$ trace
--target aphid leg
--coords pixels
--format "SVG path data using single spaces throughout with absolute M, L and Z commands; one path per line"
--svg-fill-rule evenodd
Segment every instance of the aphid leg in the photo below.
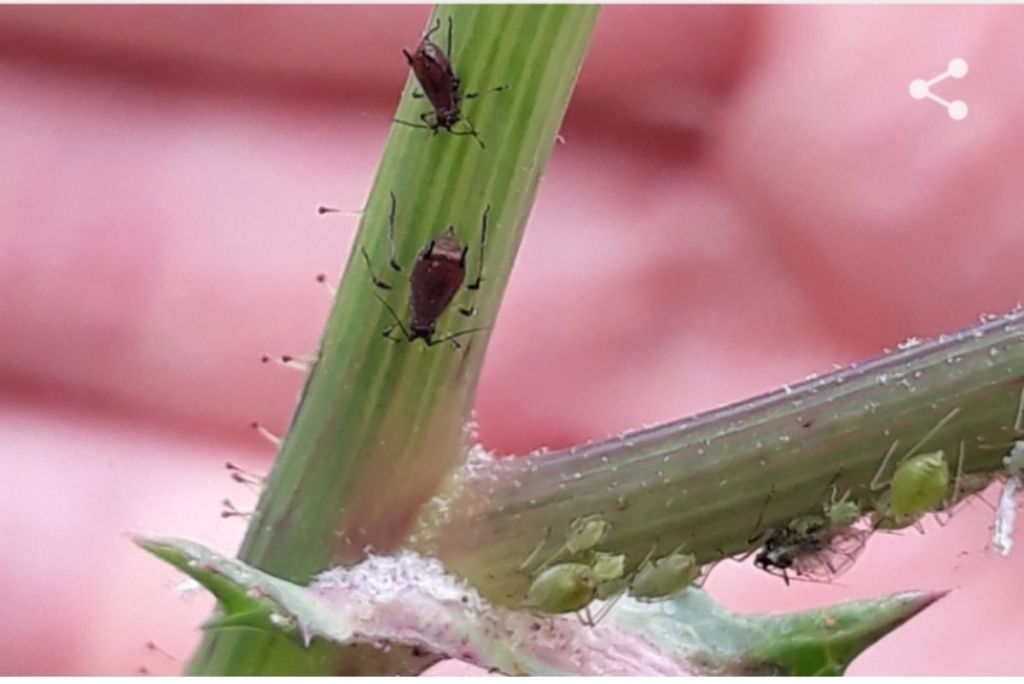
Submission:
M 478 271 L 476 278 L 472 283 L 467 286 L 467 289 L 474 291 L 480 288 L 482 281 L 482 274 L 485 257 L 485 246 L 488 228 L 488 221 L 490 206 L 488 205 L 485 210 L 482 219 L 482 225 L 481 229 Z
M 430 125 L 424 124 L 420 124 L 406 121 L 395 118 L 392 122 L 415 128 L 430 130 L 435 130 L 435 127 Z
M 1022 388 L 1015 418 L 1014 425 L 1014 431 L 1018 434 L 1024 433 L 1024 388 Z
M 466 287 L 471 291 L 476 291 L 480 288 L 482 281 L 482 275 L 485 258 L 485 246 L 488 228 L 488 218 L 490 207 L 489 205 L 485 210 L 483 215 L 480 242 L 478 270 L 475 280 Z M 475 306 L 461 307 L 459 309 L 461 314 L 468 317 L 475 315 L 476 311 Z
M 837 482 L 843 472 L 843 468 L 841 465 L 837 472 L 834 474 L 826 488 L 826 492 L 830 493 L 830 503 L 838 503 L 837 498 L 838 493 Z M 843 501 L 849 494 L 849 490 L 845 496 L 844 494 Z
M 394 326 L 389 326 L 382 332 L 383 336 L 396 341 L 390 335 L 396 325 L 400 329 L 405 339 L 410 341 L 414 339 L 404 325 L 392 306 L 378 293 L 374 291 L 374 294 L 377 298 L 386 308 L 394 320 Z
M 440 127 L 437 122 L 436 116 L 434 112 L 429 110 L 420 114 L 419 117 L 421 121 L 425 125 L 436 135 L 440 129 Z
M 694 584 L 699 588 L 703 588 L 710 576 L 713 570 L 722 562 L 728 558 L 722 549 L 718 549 L 719 555 L 719 559 L 710 564 L 706 565 L 706 570 L 702 570 L 700 576 Z
M 771 485 L 768 493 L 760 511 L 752 535 L 748 538 L 747 543 L 752 544 L 759 541 L 764 535 L 765 531 L 763 530 L 759 532 L 761 530 L 766 510 L 769 503 L 774 494 L 774 484 Z M 752 551 L 743 558 L 744 561 L 754 551 Z
M 625 586 L 613 596 L 606 601 L 598 611 L 596 615 L 593 619 L 593 626 L 595 626 L 601 622 L 611 611 L 620 599 L 626 594 L 627 586 Z
M 391 191 L 390 196 L 391 203 L 389 215 L 389 246 L 390 264 L 393 269 L 398 272 L 402 271 L 401 265 L 397 262 L 396 255 L 395 226 L 396 209 L 397 205 L 395 194 Z
M 481 91 L 475 92 L 469 92 L 462 94 L 462 99 L 473 99 L 486 94 L 506 91 L 510 87 L 506 84 L 498 86 Z
M 872 479 L 869 485 L 871 490 L 876 491 L 886 486 L 888 482 L 883 483 L 880 479 L 886 471 L 889 462 L 899 446 L 899 440 L 895 440 L 889 447 L 878 470 Z
M 588 627 L 592 628 L 597 625 L 588 604 L 582 611 L 577 611 L 575 614 L 582 625 Z
M 446 54 L 450 57 L 452 56 L 453 34 L 453 22 L 450 14 L 447 18 L 447 39 Z
M 961 502 L 963 471 L 963 465 L 965 453 L 965 444 L 964 440 L 960 440 L 956 475 L 955 477 L 952 498 L 945 503 L 942 510 L 935 512 L 935 521 L 942 527 L 946 526 L 952 519 L 955 507 Z
M 427 346 L 434 346 L 446 342 L 450 342 L 460 337 L 474 333 L 489 330 L 491 326 L 473 328 L 445 335 L 439 338 L 434 339 L 427 342 Z M 456 344 L 456 348 L 462 346 Z
M 389 290 L 391 289 L 391 285 L 377 277 L 373 270 L 372 262 L 365 248 L 361 247 L 361 252 L 366 262 L 371 279 L 375 287 L 382 289 Z
M 456 131 L 452 129 L 448 129 L 449 133 L 458 136 L 471 136 L 479 145 L 482 150 L 486 149 L 484 142 L 478 135 L 474 125 L 467 119 L 463 116 L 462 120 L 470 127 L 469 130 L 463 131 Z M 430 115 L 430 112 L 426 113 Z

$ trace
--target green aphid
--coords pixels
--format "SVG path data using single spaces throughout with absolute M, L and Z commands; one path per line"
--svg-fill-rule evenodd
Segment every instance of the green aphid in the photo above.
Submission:
M 577 519 L 572 524 L 564 546 L 565 550 L 574 555 L 594 548 L 606 538 L 612 528 L 610 524 L 602 515 L 594 514 Z
M 611 530 L 611 526 L 605 518 L 599 514 L 594 514 L 575 519 L 570 525 L 570 529 L 562 546 L 543 562 L 536 566 L 532 572 L 537 572 L 549 566 L 567 551 L 572 557 L 590 551 L 604 540 Z M 519 570 L 524 572 L 532 566 L 537 557 L 542 551 L 550 534 L 550 527 L 546 536 L 520 565 Z
M 580 563 L 562 563 L 550 567 L 539 574 L 531 583 L 523 606 L 545 614 L 559 614 L 581 611 L 595 598 L 597 591 L 597 580 L 593 569 L 588 565 Z
M 625 575 L 625 556 L 621 554 L 611 554 L 603 552 L 596 552 L 592 566 L 597 585 L 596 597 L 603 600 L 621 593 L 628 584 L 628 579 Z
M 629 584 L 629 594 L 634 598 L 641 601 L 652 601 L 672 597 L 682 592 L 697 580 L 700 574 L 700 567 L 697 563 L 695 555 L 691 553 L 682 553 L 680 547 L 670 554 L 655 560 L 646 559 L 633 576 Z
M 896 525 L 911 524 L 926 513 L 936 510 L 942 507 L 947 498 L 950 486 L 950 471 L 943 450 L 912 456 L 900 463 L 893 475 L 888 491 L 888 515 Z
M 861 518 L 862 512 L 858 503 L 847 499 L 845 495 L 844 498 L 838 501 L 834 501 L 826 507 L 825 513 L 828 520 L 829 531 L 834 534 L 852 526 Z
M 622 554 L 612 554 L 604 552 L 596 552 L 594 558 L 594 560 L 591 566 L 595 577 L 598 582 L 606 582 L 622 578 L 625 572 L 625 556 Z

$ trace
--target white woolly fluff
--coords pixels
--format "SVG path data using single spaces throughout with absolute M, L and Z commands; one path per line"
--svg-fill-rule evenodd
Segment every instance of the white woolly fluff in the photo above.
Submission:
M 1014 530 L 1019 494 L 1024 485 L 1024 441 L 1017 441 L 1011 451 L 1003 460 L 1007 470 L 1007 478 L 1003 486 L 997 510 L 992 542 L 993 546 L 999 554 L 1005 557 L 1011 553 L 1013 544 L 1012 534 Z

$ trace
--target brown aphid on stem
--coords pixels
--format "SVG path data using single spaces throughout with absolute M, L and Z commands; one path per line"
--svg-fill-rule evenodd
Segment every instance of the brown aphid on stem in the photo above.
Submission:
M 384 329 L 384 336 L 394 341 L 400 341 L 391 335 L 396 326 L 408 342 L 421 338 L 428 347 L 448 341 L 458 348 L 455 338 L 486 329 L 473 328 L 435 338 L 437 324 L 462 286 L 465 278 L 468 246 L 462 245 L 454 234 L 454 227 L 450 225 L 445 232 L 430 241 L 418 256 L 410 274 L 410 320 L 407 328 L 392 306 L 382 296 L 376 295 L 391 314 L 396 324 Z M 395 226 L 396 198 L 391 192 L 391 210 L 389 216 L 390 267 L 400 273 L 402 269 L 395 256 Z M 481 286 L 489 207 L 483 214 L 480 247 L 480 259 L 476 279 L 465 288 L 474 292 Z M 373 283 L 378 289 L 389 290 L 393 287 L 375 275 L 371 260 L 365 248 L 361 248 Z M 464 316 L 472 316 L 476 311 L 471 307 L 458 309 Z
M 485 146 L 472 125 L 461 112 L 461 100 L 478 97 L 481 93 L 461 93 L 461 81 L 456 75 L 450 61 L 453 23 L 448 17 L 447 50 L 443 50 L 429 38 L 440 28 L 440 20 L 425 34 L 413 53 L 402 49 L 407 61 L 423 91 L 413 91 L 413 98 L 426 97 L 434 109 L 420 114 L 421 125 L 396 119 L 396 123 L 429 130 L 436 134 L 442 130 L 457 135 L 468 135 L 474 138 L 483 150 Z M 457 132 L 454 128 L 459 121 L 466 121 L 469 130 Z M 499 92 L 508 88 L 503 84 L 486 92 Z

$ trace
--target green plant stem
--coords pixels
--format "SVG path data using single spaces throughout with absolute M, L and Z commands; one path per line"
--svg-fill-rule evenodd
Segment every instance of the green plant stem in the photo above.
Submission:
M 425 514 L 411 546 L 424 553 L 439 557 L 450 570 L 466 578 L 491 602 L 516 607 L 525 595 L 530 579 L 519 567 L 544 542 L 536 557 L 550 557 L 562 543 L 573 519 L 598 512 L 609 520 L 613 528 L 601 548 L 626 555 L 635 566 L 656 542 L 663 554 L 683 543 L 705 564 L 758 546 L 757 534 L 802 514 L 818 512 L 829 499 L 831 482 L 870 509 L 879 493 L 868 486 L 890 448 L 897 458 L 913 449 L 943 450 L 954 469 L 963 444 L 965 473 L 995 472 L 1001 468 L 1001 459 L 1024 428 L 1024 312 L 1016 313 L 738 404 L 680 421 L 591 445 L 514 460 L 472 462 L 450 482 L 447 493 Z
M 386 553 L 404 540 L 422 504 L 434 496 L 441 481 L 464 458 L 466 425 L 489 333 L 487 329 L 460 338 L 461 348 L 384 339 L 380 332 L 394 323 L 379 294 L 402 316 L 408 311 L 410 270 L 417 254 L 450 225 L 470 249 L 467 282 L 476 274 L 481 219 L 488 206 L 490 219 L 483 287 L 476 293 L 463 290 L 441 321 L 437 335 L 493 324 L 540 178 L 549 157 L 598 14 L 594 6 L 461 5 L 437 8 L 428 25 L 452 18 L 455 31 L 451 60 L 465 90 L 482 90 L 507 83 L 509 90 L 463 102 L 463 110 L 488 146 L 482 151 L 472 138 L 394 125 L 319 349 L 297 409 L 238 556 L 261 570 L 300 584 L 326 568 L 360 561 L 367 546 Z M 422 662 L 403 663 L 397 653 L 341 651 L 315 644 L 309 653 L 295 652 L 294 646 L 245 629 L 208 634 L 188 668 L 192 674 L 288 673 L 307 674 L 411 672 L 422 668 Z M 410 75 L 396 118 L 416 122 L 427 101 L 411 97 L 415 84 Z M 396 195 L 396 256 L 402 272 L 389 268 L 388 219 L 391 192 Z M 377 274 L 393 286 L 387 293 L 375 288 L 358 249 L 366 248 Z M 473 303 L 477 318 L 463 321 L 454 310 Z M 404 47 L 414 49 L 418 36 L 408 36 Z M 401 44 L 395 44 L 395 60 L 402 60 Z

